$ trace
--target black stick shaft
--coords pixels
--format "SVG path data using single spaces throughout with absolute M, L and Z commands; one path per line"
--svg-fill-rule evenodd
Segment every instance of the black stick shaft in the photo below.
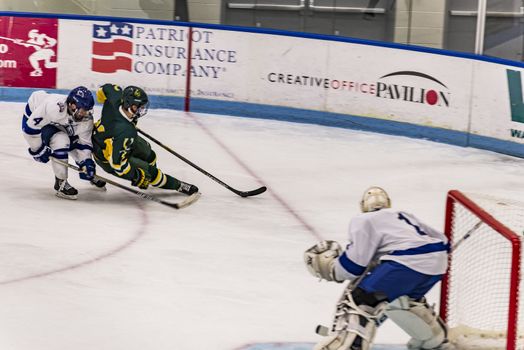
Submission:
M 152 136 L 137 127 L 137 131 L 170 153 L 174 155 L 183 161 L 213 180 L 229 190 L 242 197 L 254 196 L 263 193 L 268 189 L 264 186 L 257 189 L 249 191 L 242 191 L 235 189 L 216 177 L 200 167 L 183 156 L 173 150 Z
M 103 181 L 114 186 L 131 193 L 145 199 L 162 204 L 175 209 L 180 209 L 180 206 L 176 203 L 170 203 L 162 200 L 156 197 L 140 191 L 134 189 L 126 186 L 114 181 L 95 174 L 95 178 Z M 51 158 L 56 162 L 65 166 L 78 172 L 83 172 L 80 168 L 72 164 L 65 162 L 59 160 L 55 158 Z

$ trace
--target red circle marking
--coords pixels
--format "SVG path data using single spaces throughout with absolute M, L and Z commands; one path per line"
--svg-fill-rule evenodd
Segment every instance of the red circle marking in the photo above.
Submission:
M 438 95 L 436 91 L 434 90 L 430 90 L 426 92 L 426 99 L 427 103 L 431 105 L 435 105 L 437 103 L 438 99 Z

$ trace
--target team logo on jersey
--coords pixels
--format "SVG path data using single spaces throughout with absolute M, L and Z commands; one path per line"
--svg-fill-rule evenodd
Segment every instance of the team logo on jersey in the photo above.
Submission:
M 507 77 L 509 93 L 509 97 L 511 117 L 512 122 L 520 123 L 524 123 L 524 105 L 521 72 L 507 69 Z M 515 138 L 524 139 L 524 131 L 522 130 L 510 128 L 511 137 Z
M 57 104 L 59 108 L 59 112 L 62 113 L 64 112 L 66 107 L 64 103 L 60 102 L 57 102 Z
M 107 25 L 93 24 L 92 67 L 92 71 L 102 73 L 113 73 L 119 70 L 132 72 L 132 64 L 133 42 L 132 42 L 134 26 L 128 23 L 118 22 L 111 22 Z

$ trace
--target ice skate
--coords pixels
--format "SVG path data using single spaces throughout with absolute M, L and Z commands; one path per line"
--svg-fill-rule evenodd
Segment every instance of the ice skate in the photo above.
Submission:
M 90 181 L 91 186 L 92 185 L 95 186 L 96 189 L 103 191 L 107 191 L 106 184 L 106 182 L 102 180 L 98 179 L 94 179 Z
M 67 182 L 67 180 L 62 180 L 55 177 L 55 181 L 54 188 L 57 192 L 56 191 L 56 196 L 63 198 L 72 200 L 76 200 L 77 198 L 78 191 Z

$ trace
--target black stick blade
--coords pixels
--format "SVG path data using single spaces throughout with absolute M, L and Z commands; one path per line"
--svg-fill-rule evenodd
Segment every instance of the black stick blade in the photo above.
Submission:
M 248 191 L 237 191 L 236 193 L 242 197 L 246 197 L 255 196 L 263 193 L 267 190 L 267 186 L 263 186 L 259 188 L 254 190 Z

